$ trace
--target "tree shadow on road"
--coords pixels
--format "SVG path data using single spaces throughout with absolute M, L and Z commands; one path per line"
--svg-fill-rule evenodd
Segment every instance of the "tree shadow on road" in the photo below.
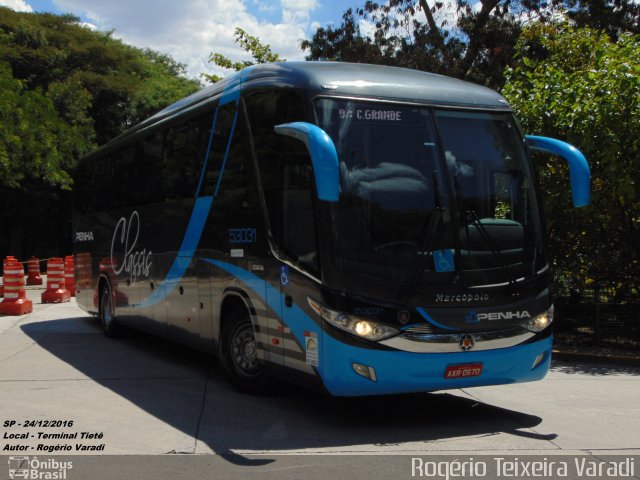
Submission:
M 551 371 L 568 374 L 579 374 L 595 376 L 609 376 L 613 375 L 636 376 L 640 376 L 640 366 L 626 365 L 614 363 L 609 363 L 604 360 L 601 363 L 587 362 L 579 360 L 552 360 Z

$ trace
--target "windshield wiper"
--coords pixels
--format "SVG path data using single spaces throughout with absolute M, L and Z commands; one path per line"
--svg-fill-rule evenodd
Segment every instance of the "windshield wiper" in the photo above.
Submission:
M 508 263 L 502 256 L 493 239 L 488 232 L 486 228 L 479 218 L 475 210 L 466 210 L 464 204 L 464 197 L 462 193 L 459 181 L 458 176 L 454 174 L 454 185 L 459 204 L 463 214 L 466 233 L 468 243 L 470 240 L 468 219 L 471 219 L 473 225 L 476 229 L 486 245 L 487 245 L 498 264 L 505 272 L 507 276 L 507 281 L 510 287 L 515 289 L 517 281 Z M 469 245 L 467 250 L 470 251 Z
M 465 212 L 465 224 L 468 216 L 479 233 L 481 238 L 483 239 L 501 268 L 507 273 L 507 280 L 510 286 L 515 288 L 517 281 L 507 261 L 505 260 L 496 246 L 494 241 L 479 218 L 475 210 L 469 210 Z
M 433 173 L 434 195 L 434 203 L 435 207 L 434 211 L 425 222 L 422 231 L 425 232 L 421 236 L 416 252 L 419 256 L 417 264 L 408 283 L 403 286 L 404 293 L 404 297 L 407 298 L 412 294 L 421 278 L 424 271 L 424 267 L 425 259 L 432 250 L 439 227 L 442 222 L 443 210 L 441 203 L 441 193 L 437 173 L 434 169 Z

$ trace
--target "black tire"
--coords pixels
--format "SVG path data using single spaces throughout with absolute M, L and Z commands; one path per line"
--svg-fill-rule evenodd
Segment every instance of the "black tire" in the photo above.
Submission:
M 240 392 L 253 394 L 266 392 L 270 377 L 266 371 L 264 365 L 257 357 L 257 343 L 251 319 L 246 311 L 232 311 L 224 320 L 224 327 L 219 349 L 219 358 L 222 369 L 229 382 Z
M 110 338 L 120 338 L 122 335 L 122 329 L 115 316 L 112 293 L 110 288 L 108 285 L 104 285 L 100 292 L 99 318 L 102 329 L 105 335 Z

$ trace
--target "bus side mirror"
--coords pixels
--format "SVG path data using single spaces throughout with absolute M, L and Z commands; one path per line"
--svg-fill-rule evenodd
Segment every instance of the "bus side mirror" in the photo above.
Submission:
M 317 196 L 320 200 L 332 202 L 338 202 L 340 192 L 339 179 L 339 166 L 337 152 L 334 143 L 326 132 L 318 126 L 305 122 L 294 122 L 275 126 L 275 133 L 283 135 L 290 136 L 304 142 L 310 154 L 314 172 L 316 186 Z
M 580 207 L 589 205 L 590 201 L 590 170 L 586 159 L 582 153 L 575 147 L 565 142 L 553 138 L 525 135 L 526 142 L 531 149 L 542 151 L 563 157 L 569 163 L 570 177 L 573 203 L 575 207 Z

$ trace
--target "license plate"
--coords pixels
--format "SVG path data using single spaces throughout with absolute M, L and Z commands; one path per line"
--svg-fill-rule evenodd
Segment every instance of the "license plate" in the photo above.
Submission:
M 455 365 L 448 366 L 445 371 L 445 379 L 453 379 L 471 377 L 480 376 L 482 372 L 483 367 L 483 363 L 476 363 L 472 364 Z

